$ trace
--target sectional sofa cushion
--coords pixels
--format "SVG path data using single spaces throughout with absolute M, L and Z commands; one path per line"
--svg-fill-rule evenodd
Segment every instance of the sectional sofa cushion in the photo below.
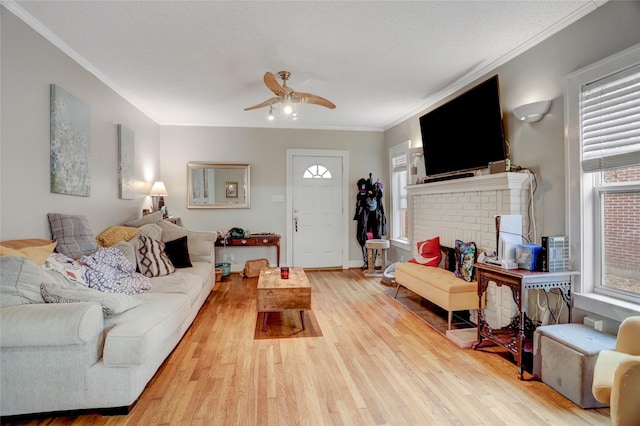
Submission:
M 99 247 L 95 239 L 95 237 L 85 216 L 79 215 L 70 215 L 55 213 L 48 213 L 48 219 L 50 224 L 52 239 L 57 242 L 56 251 L 65 255 L 73 259 L 78 259 L 85 255 L 91 254 L 98 250 Z
M 209 276 L 211 272 L 211 264 L 204 262 L 193 262 L 192 268 L 179 269 L 173 274 L 158 277 L 154 277 L 152 281 L 153 283 L 152 288 L 146 293 L 179 293 L 187 295 L 192 306 L 196 302 L 204 284 L 210 279 Z
M 188 238 L 188 250 L 191 262 L 208 262 L 213 263 L 216 261 L 212 257 L 214 251 L 213 249 L 217 236 L 215 232 L 200 231 L 195 231 L 183 228 L 168 221 L 163 220 L 156 223 L 163 228 L 162 235 L 162 241 L 165 242 L 175 240 L 186 235 Z
M 191 304 L 187 295 L 181 294 L 172 294 L 170 298 L 165 294 L 146 292 L 135 297 L 143 303 L 138 307 L 125 312 L 115 317 L 105 318 L 105 326 L 110 330 L 106 336 L 103 354 L 104 365 L 111 366 L 134 366 L 144 364 L 160 350 L 165 348 L 167 341 L 179 338 L 185 320 L 189 315 Z

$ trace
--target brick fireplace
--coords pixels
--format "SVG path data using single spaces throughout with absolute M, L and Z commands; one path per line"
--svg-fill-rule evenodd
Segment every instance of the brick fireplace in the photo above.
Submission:
M 475 241 L 479 251 L 496 251 L 495 215 L 520 214 L 523 219 L 523 234 L 525 234 L 529 223 L 528 211 L 531 175 L 524 173 L 499 173 L 445 181 L 408 186 L 409 230 L 411 241 L 415 242 L 439 236 L 441 245 L 454 247 L 456 238 L 466 242 Z M 508 325 L 517 310 L 509 289 L 500 288 L 491 282 L 487 294 L 487 306 L 485 312 L 488 323 L 495 327 Z M 414 243 L 413 254 L 416 250 Z

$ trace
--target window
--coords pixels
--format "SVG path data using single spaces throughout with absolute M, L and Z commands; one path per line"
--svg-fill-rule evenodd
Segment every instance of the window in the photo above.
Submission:
M 566 96 L 568 149 L 567 162 L 568 229 L 573 252 L 572 267 L 580 271 L 578 293 L 598 295 L 620 301 L 631 309 L 636 311 L 640 302 L 640 45 L 570 75 L 568 79 Z M 602 311 L 596 313 L 611 317 L 611 313 L 601 307 Z M 592 306 L 582 306 L 576 302 L 576 306 L 595 312 Z
M 331 173 L 327 168 L 321 165 L 316 164 L 309 167 L 305 171 L 303 175 L 303 179 L 331 179 L 332 177 Z
M 408 244 L 408 222 L 407 199 L 407 192 L 406 188 L 408 180 L 407 160 L 408 154 L 408 143 L 404 143 L 390 149 L 391 190 L 391 235 L 390 239 L 403 244 Z
M 598 252 L 598 259 L 596 263 L 600 268 L 597 272 L 594 290 L 610 296 L 631 300 L 640 300 L 640 241 L 640 165 L 631 167 L 599 172 L 594 178 L 596 221 L 598 227 L 596 231 L 596 237 Z

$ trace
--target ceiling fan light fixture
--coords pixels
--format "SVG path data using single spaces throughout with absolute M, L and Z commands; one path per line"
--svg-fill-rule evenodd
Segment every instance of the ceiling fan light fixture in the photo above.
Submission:
M 286 83 L 290 75 L 288 71 L 280 71 L 278 74 L 282 80 L 282 84 L 278 83 L 276 76 L 270 72 L 266 72 L 263 79 L 266 86 L 272 91 L 275 96 L 259 104 L 244 108 L 245 111 L 252 110 L 269 106 L 269 111 L 267 116 L 269 121 L 275 120 L 275 115 L 273 111 L 274 104 L 276 107 L 276 112 L 280 117 L 287 118 L 291 120 L 297 120 L 299 117 L 296 110 L 298 104 L 305 103 L 319 105 L 331 109 L 336 109 L 335 104 L 319 96 L 309 93 L 305 93 L 295 92 L 292 88 L 288 87 Z
M 289 116 L 294 113 L 294 109 L 293 104 L 290 97 L 286 96 L 283 101 L 283 106 L 282 110 L 285 115 Z

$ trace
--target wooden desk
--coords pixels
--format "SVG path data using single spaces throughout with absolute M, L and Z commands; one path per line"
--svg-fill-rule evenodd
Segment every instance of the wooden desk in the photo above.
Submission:
M 311 286 L 305 273 L 302 268 L 292 267 L 289 272 L 289 279 L 280 279 L 280 270 L 276 268 L 262 268 L 259 277 L 257 287 L 257 312 L 264 312 L 263 325 L 262 330 L 266 329 L 267 316 L 269 312 L 281 312 L 287 310 L 299 310 L 303 330 L 306 329 L 304 319 L 304 310 L 311 310 Z
M 525 324 L 528 320 L 525 311 L 527 304 L 528 289 L 539 289 L 547 291 L 557 287 L 569 310 L 569 322 L 571 322 L 571 278 L 578 273 L 574 271 L 546 272 L 531 271 L 519 269 L 509 270 L 493 265 L 482 263 L 475 263 L 477 273 L 479 302 L 478 319 L 478 339 L 473 348 L 478 349 L 484 339 L 488 340 L 509 350 L 515 356 L 516 364 L 520 367 L 519 378 L 522 379 L 524 370 L 523 353 L 526 336 L 525 329 Z M 482 302 L 482 296 L 486 292 L 489 282 L 495 282 L 497 286 L 505 285 L 511 289 L 513 299 L 517 306 L 518 314 L 510 324 L 500 329 L 494 329 L 486 322 Z M 534 328 L 530 320 L 528 328 Z
M 272 246 L 276 247 L 277 257 L 277 266 L 280 266 L 280 235 L 274 234 L 252 234 L 248 237 L 238 238 L 226 238 L 226 244 L 224 239 L 221 238 L 215 241 L 215 246 L 220 247 L 226 246 L 231 247 L 247 247 L 268 246 Z

